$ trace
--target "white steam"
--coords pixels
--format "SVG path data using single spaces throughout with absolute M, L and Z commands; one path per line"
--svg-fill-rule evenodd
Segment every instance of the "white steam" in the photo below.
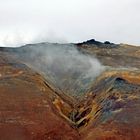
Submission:
M 101 65 L 101 64 L 95 57 L 84 54 L 77 49 L 74 44 L 57 44 L 43 43 L 39 43 L 41 44 L 30 45 L 26 45 L 28 46 L 22 48 L 20 55 L 20 59 L 21 59 L 31 67 L 45 75 L 46 79 L 50 81 L 52 83 L 57 87 L 67 93 L 73 95 L 83 94 L 89 89 L 96 77 L 100 75 L 100 73 L 104 70 L 104 66 Z
M 62 35 L 61 38 L 59 34 L 59 36 L 52 30 L 47 30 L 46 28 L 40 27 L 41 28 L 37 27 L 32 27 L 29 29 L 23 29 L 25 28 L 24 26 L 22 30 L 17 28 L 17 29 L 10 30 L 10 29 L 2 31 L 0 31 L 0 46 L 7 47 L 17 47 L 27 44 L 32 44 L 42 42 L 49 42 L 54 43 L 52 42 L 59 43 L 67 43 L 67 41 Z M 34 29 L 35 28 L 37 29 Z

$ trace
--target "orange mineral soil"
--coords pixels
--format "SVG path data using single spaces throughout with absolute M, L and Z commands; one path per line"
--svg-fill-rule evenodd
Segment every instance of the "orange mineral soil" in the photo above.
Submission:
M 94 41 L 93 44 L 83 43 L 77 44 L 78 50 L 86 54 L 95 56 L 100 60 L 102 64 L 106 66 L 106 70 L 102 72 L 90 86 L 87 93 L 78 98 L 67 94 L 50 83 L 48 79 L 30 67 L 26 60 L 19 60 L 17 56 L 14 52 L 16 49 L 13 50 L 1 48 L 0 51 L 0 140 L 140 140 L 140 67 L 140 48 L 138 47 L 122 44 L 115 46 L 111 46 L 107 47 L 105 44 L 101 44 L 103 47 L 98 46 Z

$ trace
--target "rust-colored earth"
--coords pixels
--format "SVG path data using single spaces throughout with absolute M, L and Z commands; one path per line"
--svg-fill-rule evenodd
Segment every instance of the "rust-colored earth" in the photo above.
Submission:
M 109 44 L 96 44 L 96 41 L 91 43 L 83 43 L 77 44 L 79 51 L 87 55 L 96 56 L 106 68 L 96 79 L 93 83 L 90 83 L 90 87 L 86 93 L 82 97 L 78 99 L 75 97 L 70 95 L 55 87 L 55 84 L 50 84 L 49 80 L 41 73 L 39 73 L 30 67 L 31 62 L 24 61 L 24 59 L 19 59 L 18 53 L 20 48 L 15 49 L 5 48 L 0 48 L 0 140 L 140 140 L 140 67 L 140 48 L 135 46 L 127 45 L 123 44 L 119 45 Z

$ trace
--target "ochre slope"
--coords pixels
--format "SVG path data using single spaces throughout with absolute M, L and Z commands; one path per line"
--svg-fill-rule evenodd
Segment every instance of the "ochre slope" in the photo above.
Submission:
M 61 107 L 64 113 L 64 114 L 71 110 L 71 106 L 63 100 L 50 88 L 46 84 L 44 80 L 41 76 L 24 65 L 11 59 L 1 54 L 0 59 L 0 140 L 44 140 L 49 139 L 53 140 L 58 139 L 66 140 L 73 139 L 77 140 L 79 137 L 77 131 L 71 127 L 70 123 L 60 115 L 60 110 L 58 110 L 54 103 L 57 100 L 62 103 Z
M 96 45 L 78 44 L 80 51 L 89 55 L 94 55 L 106 66 L 106 70 L 91 84 L 89 90 L 81 98 L 77 100 L 56 88 L 55 85 L 51 85 L 48 81 L 47 76 L 45 79 L 39 74 L 32 69 L 28 68 L 27 65 L 17 61 L 17 58 L 11 50 L 5 49 L 1 49 L 0 54 L 0 140 L 52 140 L 139 140 L 140 138 L 140 86 L 140 48 L 128 45 L 117 45 L 111 44 L 108 48 L 106 44 L 101 48 Z

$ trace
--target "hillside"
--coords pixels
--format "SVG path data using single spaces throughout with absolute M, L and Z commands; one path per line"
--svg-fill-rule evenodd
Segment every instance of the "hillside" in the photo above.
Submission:
M 0 140 L 8 140 L 12 138 L 12 140 L 83 140 L 140 140 L 140 134 L 138 133 L 140 130 L 140 51 L 140 47 L 123 44 L 115 44 L 107 41 L 103 43 L 93 39 L 82 43 L 74 44 L 66 44 L 46 43 L 30 44 L 17 48 L 0 48 L 0 130 Z

